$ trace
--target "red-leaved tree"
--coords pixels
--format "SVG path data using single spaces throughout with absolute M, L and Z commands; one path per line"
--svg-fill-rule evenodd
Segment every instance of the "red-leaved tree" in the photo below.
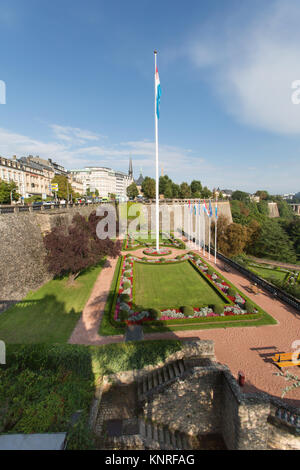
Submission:
M 104 240 L 100 240 L 97 236 L 96 229 L 98 223 L 102 217 L 98 217 L 94 210 L 87 219 L 79 214 L 77 214 L 73 217 L 72 222 L 69 226 L 62 224 L 55 226 L 44 238 L 44 243 L 46 250 L 46 262 L 49 272 L 57 276 L 60 276 L 68 274 L 70 281 L 74 281 L 83 270 L 96 265 L 106 256 L 115 258 L 119 256 L 121 251 L 121 242 L 108 239 Z

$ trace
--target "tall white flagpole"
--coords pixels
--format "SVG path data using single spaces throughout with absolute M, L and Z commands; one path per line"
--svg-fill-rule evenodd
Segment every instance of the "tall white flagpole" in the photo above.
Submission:
M 155 82 L 155 104 L 154 108 L 155 112 L 155 139 L 156 161 L 156 250 L 159 251 L 159 177 L 158 154 L 158 128 L 157 105 L 157 91 L 156 80 L 154 80 Z M 157 61 L 157 52 L 158 51 L 154 50 L 155 64 L 155 73 L 154 77 L 156 77 Z

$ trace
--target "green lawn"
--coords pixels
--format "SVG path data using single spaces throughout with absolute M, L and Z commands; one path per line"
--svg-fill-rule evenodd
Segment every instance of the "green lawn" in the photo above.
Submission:
M 7 364 L 0 367 L 0 433 L 21 433 L 62 432 L 69 430 L 67 441 L 67 449 L 90 449 L 94 447 L 94 437 L 88 425 L 90 409 L 95 392 L 95 385 L 99 383 L 103 375 L 129 370 L 142 368 L 146 366 L 164 362 L 169 355 L 181 349 L 182 345 L 178 340 L 164 341 L 132 342 L 99 346 L 89 346 L 62 344 L 48 345 L 44 344 L 18 345 L 8 344 L 7 349 Z M 70 421 L 73 414 L 81 409 L 78 422 L 70 431 Z
M 286 276 L 286 272 L 275 270 L 277 269 L 270 269 L 262 267 L 253 266 L 249 266 L 249 269 L 256 274 L 261 277 L 269 281 L 272 277 L 279 280 L 284 280 L 285 276 Z
M 73 287 L 68 286 L 67 278 L 53 280 L 47 283 L 38 290 L 27 295 L 23 301 L 15 305 L 0 315 L 0 339 L 8 343 L 62 343 L 67 342 L 73 330 L 88 299 L 94 284 L 103 266 L 104 261 L 98 266 L 83 273 L 77 278 Z
M 194 307 L 213 304 L 225 304 L 224 300 L 210 285 L 193 267 L 187 260 L 185 262 L 177 264 L 167 264 L 153 265 L 141 263 L 134 263 L 135 274 L 134 281 L 134 291 L 135 295 L 134 302 L 144 308 L 178 308 L 185 305 L 190 305 Z

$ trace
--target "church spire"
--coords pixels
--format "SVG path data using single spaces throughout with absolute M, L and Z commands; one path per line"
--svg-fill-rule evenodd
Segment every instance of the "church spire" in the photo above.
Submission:
M 129 169 L 128 173 L 129 177 L 133 178 L 133 169 L 132 162 L 132 158 L 130 158 L 129 165 Z

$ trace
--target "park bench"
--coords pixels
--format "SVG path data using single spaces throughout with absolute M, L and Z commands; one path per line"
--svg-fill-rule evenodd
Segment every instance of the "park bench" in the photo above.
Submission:
M 258 286 L 256 285 L 250 284 L 248 288 L 249 290 L 250 291 L 256 295 L 260 293 L 260 290 Z
M 276 365 L 281 368 L 287 367 L 300 366 L 300 353 L 291 352 L 289 353 L 280 353 L 276 354 L 271 358 Z

